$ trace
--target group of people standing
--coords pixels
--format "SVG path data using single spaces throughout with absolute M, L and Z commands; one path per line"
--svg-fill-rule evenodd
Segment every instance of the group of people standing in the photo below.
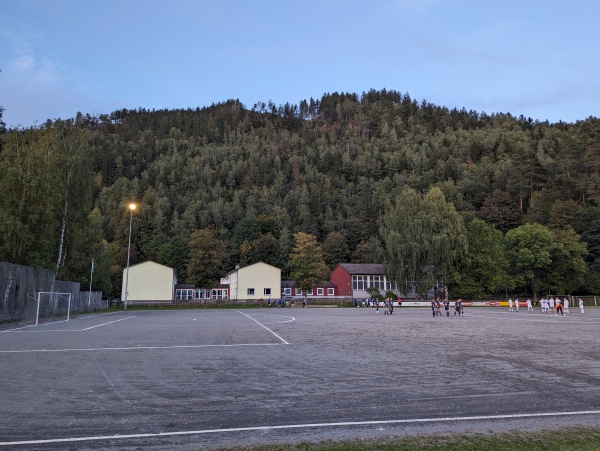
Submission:
M 545 298 L 545 297 L 540 300 L 540 304 L 542 313 L 548 313 L 553 310 L 557 316 L 559 315 L 564 316 L 565 314 L 569 314 L 569 300 L 565 297 L 562 302 L 558 297 L 554 298 L 553 297 Z M 509 312 L 519 311 L 520 303 L 518 298 L 513 302 L 512 298 L 508 299 Z M 525 302 L 528 312 L 533 312 L 532 300 L 528 299 Z M 584 315 L 584 305 L 583 300 L 579 297 L 579 305 L 580 313 Z
M 439 316 L 443 316 L 441 312 L 442 304 L 445 312 L 445 316 L 450 317 L 450 301 L 447 299 L 441 302 L 439 298 L 436 299 L 431 301 L 432 313 L 433 317 Z M 454 316 L 458 315 L 459 316 L 463 316 L 462 298 L 455 301 L 455 305 Z

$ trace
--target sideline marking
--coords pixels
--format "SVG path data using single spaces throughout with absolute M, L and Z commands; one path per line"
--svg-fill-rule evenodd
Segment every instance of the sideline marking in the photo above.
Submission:
M 289 343 L 277 334 L 267 327 L 255 319 L 248 315 L 240 311 L 237 312 L 245 316 L 255 322 L 268 331 L 284 343 L 284 344 L 288 345 L 291 343 Z
M 232 347 L 255 346 L 278 346 L 282 344 L 278 343 L 248 343 L 246 344 L 219 344 L 197 345 L 185 345 L 163 346 L 145 346 L 123 347 L 90 348 L 80 348 L 58 349 L 43 349 L 21 350 L 0 350 L 0 353 L 22 353 L 45 352 L 63 352 L 86 351 L 98 351 L 131 350 L 156 350 L 171 349 L 188 348 L 193 349 L 197 348 L 218 347 Z
M 506 317 L 508 316 L 497 317 L 487 316 L 475 313 L 469 313 L 465 315 L 468 316 L 482 318 L 500 320 L 515 320 L 525 322 L 538 322 L 556 324 L 560 321 L 560 324 L 576 323 L 587 324 L 599 324 L 599 321 L 590 320 L 583 318 L 573 318 L 565 316 L 566 317 L 556 317 L 556 315 L 551 315 L 549 314 L 547 320 L 546 318 L 542 319 L 541 317 L 528 319 L 525 317 L 520 317 L 518 318 L 514 316 Z M 552 316 L 556 319 L 551 319 Z
M 299 424 L 293 424 L 273 426 L 264 426 L 216 429 L 181 431 L 135 434 L 77 437 L 57 439 L 30 440 L 22 441 L 0 442 L 0 446 L 28 445 L 56 443 L 70 443 L 86 441 L 114 440 L 193 435 L 198 435 L 222 433 L 295 429 L 334 427 L 360 426 L 406 424 L 462 421 L 473 421 L 528 418 L 539 418 L 553 416 L 567 416 L 600 415 L 600 410 L 592 410 L 590 411 L 552 412 L 479 416 L 450 417 L 434 418 L 418 418 L 399 420 L 383 420 L 367 421 Z

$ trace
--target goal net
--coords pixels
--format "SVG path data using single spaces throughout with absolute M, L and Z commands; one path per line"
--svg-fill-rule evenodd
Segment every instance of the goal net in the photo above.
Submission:
M 28 296 L 26 307 L 20 324 L 38 325 L 39 323 L 62 321 L 69 321 L 71 314 L 71 293 L 47 292 L 37 292 L 32 296 Z

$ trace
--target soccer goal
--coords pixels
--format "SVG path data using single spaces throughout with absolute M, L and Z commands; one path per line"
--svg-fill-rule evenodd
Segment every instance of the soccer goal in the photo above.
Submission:
M 29 300 L 23 320 L 24 322 L 36 325 L 42 322 L 69 321 L 71 314 L 71 293 L 47 292 L 38 292 L 32 297 L 28 296 Z

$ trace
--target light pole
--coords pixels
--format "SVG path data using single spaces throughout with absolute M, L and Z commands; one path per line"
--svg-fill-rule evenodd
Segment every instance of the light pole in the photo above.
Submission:
M 132 218 L 133 212 L 137 207 L 135 203 L 130 203 L 129 206 L 130 212 L 129 235 L 128 245 L 127 258 L 126 278 L 125 285 L 124 309 L 127 309 L 128 299 L 128 280 L 130 261 L 131 233 L 132 235 Z

